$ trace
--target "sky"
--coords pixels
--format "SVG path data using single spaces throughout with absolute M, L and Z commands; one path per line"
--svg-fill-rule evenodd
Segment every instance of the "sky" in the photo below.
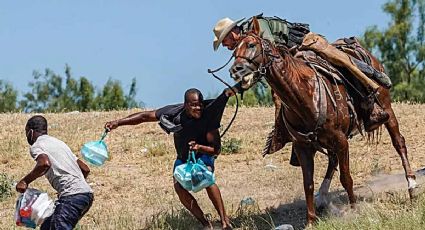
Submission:
M 227 17 L 234 20 L 262 13 L 266 16 L 278 16 L 292 22 L 308 23 L 312 31 L 324 35 L 330 42 L 342 37 L 361 36 L 368 26 L 376 25 L 380 28 L 385 28 L 389 22 L 389 18 L 382 10 L 384 0 L 359 0 L 355 2 L 346 0 L 302 1 L 294 0 L 259 1 L 249 0 L 240 1 L 204 0 L 177 1 L 147 0 L 108 1 L 104 0 L 80 0 L 66 1 L 48 0 L 14 1 L 0 0 L 0 79 L 10 82 L 22 94 L 29 91 L 28 83 L 33 80 L 33 70 L 42 71 L 48 68 L 63 76 L 66 63 L 71 67 L 72 74 L 76 79 L 85 75 L 99 90 L 109 78 L 119 80 L 128 93 L 132 77 L 137 79 L 137 100 L 144 102 L 147 107 L 154 108 L 168 104 L 181 102 L 186 89 L 195 87 L 201 90 L 205 96 L 215 95 L 226 87 L 206 72 L 208 68 L 214 69 L 221 66 L 229 59 L 231 52 L 221 46 L 215 53 L 212 46 L 213 36 L 212 29 L 218 20 Z M 233 84 L 226 67 L 218 74 L 226 81 Z

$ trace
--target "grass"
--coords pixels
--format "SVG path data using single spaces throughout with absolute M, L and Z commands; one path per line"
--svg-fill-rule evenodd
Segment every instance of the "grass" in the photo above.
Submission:
M 88 180 L 95 193 L 95 200 L 91 209 L 79 224 L 78 229 L 199 229 L 199 224 L 181 205 L 174 191 L 172 181 L 172 169 L 175 154 L 172 136 L 165 134 L 156 123 L 147 123 L 142 125 L 122 127 L 108 134 L 106 139 L 112 158 L 102 167 L 91 167 L 91 174 Z M 226 209 L 234 226 L 239 229 L 272 229 L 276 226 L 289 223 L 301 229 L 305 224 L 306 211 L 301 170 L 289 165 L 290 145 L 277 153 L 262 159 L 261 152 L 265 139 L 273 124 L 274 108 L 248 108 L 242 107 L 235 122 L 226 135 L 225 139 L 241 140 L 237 154 L 222 154 L 216 161 L 216 178 L 222 194 Z M 342 217 L 324 214 L 314 228 L 327 229 L 424 229 L 424 197 L 410 205 L 405 190 L 398 195 L 358 203 L 358 209 Z M 357 136 L 350 140 L 350 161 L 351 171 L 355 186 L 363 185 L 377 173 L 393 173 L 402 171 L 401 161 L 391 143 L 389 135 L 384 131 L 379 146 L 366 145 L 367 137 Z M 80 158 L 79 150 L 84 143 L 98 139 L 103 131 L 103 124 L 107 121 L 126 116 L 139 110 L 130 111 L 96 112 L 73 114 L 45 114 L 50 126 L 49 134 L 65 141 Z M 19 180 L 35 166 L 29 154 L 24 132 L 25 121 L 33 114 L 0 114 L 0 173 L 4 173 L 15 180 Z M 400 129 L 406 140 L 409 152 L 409 159 L 413 169 L 423 168 L 425 164 L 425 117 L 423 113 L 425 105 L 394 104 L 395 112 L 399 119 Z M 12 195 L 0 201 L 0 229 L 15 229 L 13 216 L 15 201 L 18 195 L 12 188 Z M 194 194 L 205 213 L 209 213 L 213 221 L 217 224 L 219 218 L 205 191 Z M 326 170 L 327 157 L 317 153 L 315 160 L 315 187 L 317 191 Z M 30 185 L 48 192 L 52 198 L 57 196 L 45 178 L 40 178 Z M 255 206 L 248 210 L 240 210 L 241 200 L 250 196 L 255 202 Z M 342 188 L 337 171 L 331 186 L 332 192 L 339 192 Z M 230 120 L 233 110 L 228 108 L 223 118 L 224 125 Z M 341 193 L 344 198 L 340 205 L 346 209 L 346 193 Z M 265 165 L 277 166 L 272 168 Z
M 345 217 L 341 218 L 332 217 L 326 218 L 320 221 L 315 225 L 315 229 L 321 230 L 336 229 L 345 229 L 349 230 L 353 229 L 378 229 L 387 230 L 392 229 L 396 230 L 401 229 L 409 229 L 416 230 L 424 229 L 425 223 L 425 196 L 421 195 L 417 200 L 412 203 L 408 202 L 404 198 L 398 199 L 400 198 L 387 202 L 377 202 L 370 204 L 362 203 L 360 208 L 349 215 Z
M 241 139 L 233 138 L 229 138 L 231 139 L 224 138 L 224 139 L 222 142 L 222 150 L 221 150 L 223 154 L 231 154 L 238 153 L 241 151 L 242 141 Z
M 12 196 L 12 187 L 13 181 L 8 175 L 4 173 L 0 173 L 0 201 L 6 200 L 7 199 Z

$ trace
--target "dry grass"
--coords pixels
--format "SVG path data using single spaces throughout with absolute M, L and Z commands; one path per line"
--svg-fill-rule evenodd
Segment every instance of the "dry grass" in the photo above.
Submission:
M 95 193 L 95 201 L 90 211 L 80 222 L 80 229 L 195 229 L 199 227 L 195 220 L 184 210 L 173 190 L 172 181 L 172 167 L 175 156 L 172 137 L 167 135 L 154 123 L 130 127 L 122 127 L 112 132 L 106 139 L 113 158 L 104 166 L 97 168 L 93 167 L 89 181 Z M 289 165 L 289 146 L 279 153 L 262 158 L 260 154 L 266 136 L 273 124 L 274 108 L 241 108 L 238 117 L 227 134 L 227 138 L 236 138 L 242 140 L 240 153 L 220 156 L 216 162 L 216 177 L 227 209 L 233 222 L 242 229 L 269 229 L 276 225 L 289 222 L 300 228 L 305 222 L 305 209 L 301 170 Z M 72 114 L 45 114 L 50 126 L 49 133 L 66 142 L 78 156 L 80 148 L 85 142 L 99 138 L 103 125 L 107 121 L 125 116 L 139 110 L 130 111 L 96 112 Z M 24 132 L 24 124 L 32 114 L 0 114 L 0 173 L 4 172 L 16 180 L 23 176 L 32 169 L 34 163 L 29 154 Z M 351 171 L 356 186 L 361 185 L 378 172 L 393 173 L 402 170 L 401 161 L 393 148 L 388 133 L 384 131 L 380 145 L 370 147 L 360 135 L 350 141 Z M 409 158 L 413 169 L 424 167 L 425 161 L 424 149 L 425 125 L 425 105 L 394 104 L 394 108 L 409 150 Z M 13 216 L 16 194 L 0 203 L 0 229 L 10 229 L 14 227 Z M 328 159 L 319 153 L 316 158 L 315 182 L 318 187 L 325 172 Z M 217 220 L 217 215 L 205 192 L 201 191 L 195 195 L 204 211 L 211 214 L 213 220 Z M 256 201 L 255 210 L 247 212 L 240 209 L 240 200 L 250 196 Z M 53 191 L 45 178 L 39 178 L 32 186 L 48 191 L 54 196 Z M 234 108 L 227 108 L 223 121 L 226 126 L 233 112 Z M 342 189 L 336 175 L 332 185 L 333 191 Z M 270 163 L 278 167 L 272 170 L 264 166 Z M 397 205 L 387 205 L 395 210 L 399 209 Z

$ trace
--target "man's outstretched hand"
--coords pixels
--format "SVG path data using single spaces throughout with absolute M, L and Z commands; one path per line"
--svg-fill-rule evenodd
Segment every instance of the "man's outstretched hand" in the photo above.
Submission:
M 239 82 L 237 83 L 233 86 L 231 87 L 233 88 L 226 88 L 224 91 L 227 97 L 234 96 L 236 92 L 241 94 L 246 90 L 242 88 L 242 86 L 241 82 Z
M 116 129 L 119 125 L 118 126 L 118 121 L 114 120 L 116 121 L 111 121 L 106 123 L 104 127 L 108 132 L 114 129 Z

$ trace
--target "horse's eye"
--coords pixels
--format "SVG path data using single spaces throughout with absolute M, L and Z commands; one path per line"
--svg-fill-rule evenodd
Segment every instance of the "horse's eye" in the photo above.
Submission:
M 257 45 L 254 43 L 249 43 L 248 46 L 248 48 L 252 49 L 253 48 Z

